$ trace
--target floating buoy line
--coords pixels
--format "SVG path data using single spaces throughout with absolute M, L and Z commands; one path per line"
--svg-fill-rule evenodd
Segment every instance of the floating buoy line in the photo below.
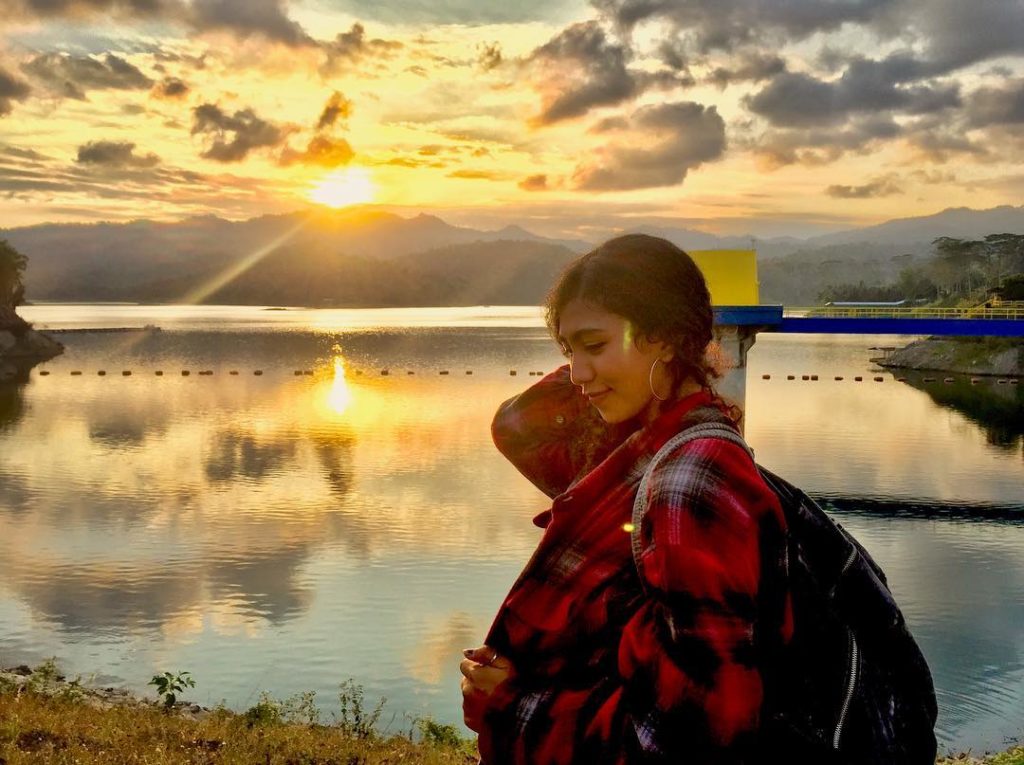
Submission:
M 999 385 L 1019 385 L 1021 378 L 1013 377 L 979 376 L 961 377 L 948 376 L 940 379 L 943 384 L 952 384 L 962 379 L 973 385 L 979 385 L 987 380 Z M 850 378 L 854 382 L 864 382 L 864 375 L 858 375 L 848 378 L 842 375 L 833 375 L 832 380 L 836 382 L 843 382 Z M 292 373 L 294 377 L 315 376 L 315 370 L 307 369 L 295 369 Z M 821 379 L 818 374 L 800 374 L 799 379 L 805 382 L 816 382 Z M 197 376 L 215 376 L 215 370 L 205 369 L 194 371 Z M 924 376 L 919 379 L 924 383 L 935 383 L 941 381 L 936 376 Z M 74 377 L 83 377 L 87 373 L 79 369 L 71 369 L 68 374 Z M 54 370 L 42 369 L 36 373 L 42 378 L 54 375 Z M 377 370 L 377 374 L 382 377 L 391 376 L 391 369 L 384 368 Z M 527 371 L 528 376 L 543 377 L 548 373 L 541 371 Z M 137 370 L 121 370 L 121 377 L 132 377 Z M 231 369 L 226 374 L 237 377 L 245 373 L 237 369 Z M 437 370 L 438 376 L 451 376 L 452 372 L 448 369 Z M 180 371 L 180 377 L 188 377 L 193 374 L 193 370 L 184 369 Z M 891 379 L 896 382 L 907 383 L 909 379 L 903 375 Z M 761 380 L 770 381 L 774 379 L 772 374 L 766 373 L 761 375 Z M 886 377 L 874 375 L 871 380 L 881 383 L 886 381 Z M 154 376 L 161 377 L 165 375 L 165 371 L 161 369 L 151 371 Z M 252 376 L 264 376 L 264 369 L 256 369 L 252 371 Z M 354 376 L 365 376 L 367 371 L 360 369 L 355 369 Z M 95 371 L 96 376 L 102 377 L 107 375 L 105 368 Z M 795 381 L 798 376 L 794 374 L 787 374 L 784 378 L 788 381 Z M 507 374 L 513 377 L 519 375 L 519 370 L 510 369 Z M 405 375 L 412 376 L 417 375 L 417 370 L 407 369 Z M 475 371 L 470 369 L 463 372 L 467 376 L 472 376 Z

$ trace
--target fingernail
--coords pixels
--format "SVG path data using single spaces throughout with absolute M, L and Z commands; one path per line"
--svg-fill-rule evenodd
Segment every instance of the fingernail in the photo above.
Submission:
M 474 649 L 470 648 L 465 648 L 467 649 L 463 649 L 463 654 L 465 658 L 467 658 L 471 657 L 474 653 Z

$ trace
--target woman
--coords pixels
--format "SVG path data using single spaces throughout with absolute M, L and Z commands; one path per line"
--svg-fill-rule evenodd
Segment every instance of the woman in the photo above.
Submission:
M 500 408 L 492 428 L 497 447 L 555 502 L 534 521 L 545 530 L 537 549 L 504 601 L 483 646 L 466 651 L 462 682 L 465 724 L 478 732 L 482 763 L 726 763 L 750 761 L 760 725 L 759 714 L 769 681 L 761 655 L 767 645 L 788 640 L 792 626 L 785 576 L 784 519 L 779 504 L 743 448 L 722 439 L 700 438 L 678 448 L 656 467 L 648 482 L 647 510 L 638 533 L 640 570 L 633 557 L 631 516 L 638 483 L 651 457 L 677 432 L 697 422 L 738 420 L 709 386 L 716 373 L 706 358 L 712 339 L 712 311 L 706 283 L 691 259 L 667 240 L 633 234 L 611 240 L 570 265 L 547 298 L 547 322 L 570 362 Z

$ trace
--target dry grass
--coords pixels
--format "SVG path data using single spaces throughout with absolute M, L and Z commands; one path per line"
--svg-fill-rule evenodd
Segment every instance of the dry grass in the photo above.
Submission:
M 19 765 L 26 763 L 74 763 L 84 765 L 166 765 L 210 763 L 220 765 L 381 765 L 388 763 L 421 763 L 425 765 L 465 764 L 477 761 L 467 741 L 445 740 L 444 727 L 433 742 L 414 743 L 407 737 L 353 736 L 335 726 L 301 724 L 275 719 L 273 715 L 245 715 L 219 709 L 200 721 L 165 712 L 155 706 L 96 708 L 76 699 L 47 696 L 30 691 L 0 693 L 0 765 Z

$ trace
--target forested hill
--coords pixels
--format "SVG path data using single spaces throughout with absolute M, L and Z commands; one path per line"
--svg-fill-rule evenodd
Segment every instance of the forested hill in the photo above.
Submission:
M 428 214 L 405 219 L 387 212 L 360 212 L 314 215 L 278 215 L 233 222 L 206 215 L 173 223 L 139 221 L 125 224 L 47 225 L 1 231 L 0 235 L 29 259 L 25 276 L 26 298 L 31 301 L 203 302 L 233 304 L 336 306 L 372 306 L 538 304 L 563 266 L 594 243 L 543 238 L 515 225 L 491 232 L 453 226 Z M 684 228 L 637 229 L 668 238 L 685 249 L 730 249 L 754 246 L 758 249 L 762 301 L 795 305 L 813 304 L 829 286 L 850 284 L 891 285 L 908 269 L 917 269 L 935 257 L 931 241 L 939 237 L 976 237 L 975 231 L 1024 233 L 1024 207 L 984 211 L 952 210 L 924 218 L 895 221 L 858 231 L 804 240 L 724 237 Z

